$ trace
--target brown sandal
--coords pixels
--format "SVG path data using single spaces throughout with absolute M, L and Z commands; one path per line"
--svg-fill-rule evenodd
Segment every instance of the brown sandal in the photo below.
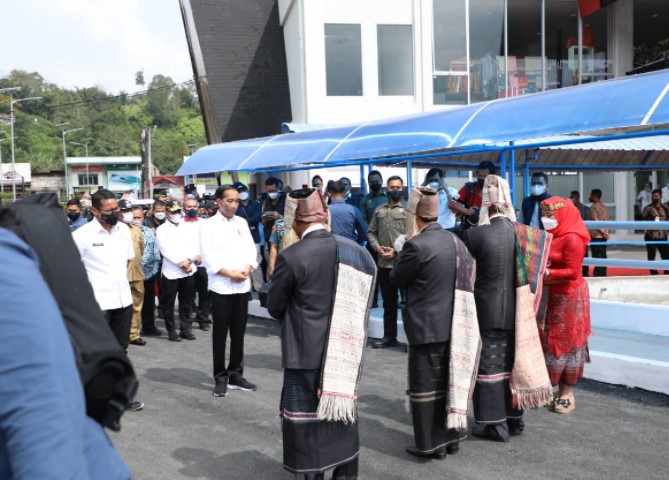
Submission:
M 560 398 L 555 399 L 554 403 L 553 412 L 561 414 L 566 414 L 572 412 L 575 408 L 575 404 L 573 396 L 571 399 L 567 398 L 566 399 Z

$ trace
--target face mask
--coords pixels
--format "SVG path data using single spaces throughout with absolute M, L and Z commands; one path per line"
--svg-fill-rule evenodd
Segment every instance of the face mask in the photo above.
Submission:
M 323 189 L 322 188 L 322 185 L 316 184 L 312 184 L 312 188 L 319 190 Z M 241 195 L 240 196 L 241 198 Z
M 657 204 L 661 203 L 661 199 L 657 198 L 658 199 L 653 199 L 653 203 Z
M 154 213 L 154 218 L 160 221 L 163 221 L 166 217 L 166 213 L 164 212 L 158 212 Z
M 547 231 L 555 229 L 558 225 L 558 221 L 554 218 L 542 217 L 541 220 L 545 230 Z
M 117 212 L 114 212 L 110 214 L 102 214 L 100 217 L 105 223 L 111 226 L 113 226 L 117 224 L 119 217 Z
M 649 187 L 645 188 L 646 193 L 647 192 L 649 192 L 652 190 L 650 189 L 652 188 Z
M 133 219 L 133 217 L 132 212 L 125 212 L 122 214 L 123 222 L 126 223 L 131 223 Z
M 235 214 L 237 210 L 237 204 L 228 204 L 224 202 L 222 202 L 219 206 L 219 210 L 224 217 L 229 218 L 230 218 L 235 215 Z
M 392 190 L 388 192 L 389 197 L 394 201 L 397 201 L 401 199 L 402 195 L 402 191 L 400 190 Z
M 539 196 L 543 194 L 546 190 L 546 186 L 542 185 L 531 185 L 531 191 L 532 195 L 537 196 Z
M 479 188 L 483 188 L 485 179 L 477 179 L 477 185 Z
M 70 221 L 74 222 L 79 219 L 79 218 L 81 214 L 78 212 L 67 212 L 67 217 L 68 217 Z
M 190 218 L 194 218 L 198 216 L 198 210 L 196 209 L 190 209 L 186 210 L 186 215 Z
M 381 190 L 382 186 L 380 183 L 372 183 L 371 185 L 370 183 L 370 188 L 373 192 L 377 192 Z
M 275 200 L 278 196 L 278 192 L 271 192 L 273 193 L 268 193 L 268 196 L 271 200 Z
M 140 220 L 134 220 L 133 218 L 132 224 L 139 226 L 142 226 L 143 224 L 144 223 Z
M 440 187 L 440 183 L 436 181 L 433 181 L 428 184 L 428 186 L 431 188 L 435 190 L 438 190 Z
M 239 197 L 241 201 L 245 201 L 248 200 L 249 196 L 249 193 L 247 192 L 243 192 L 239 194 Z
M 183 215 L 179 213 L 178 214 L 174 214 L 170 215 L 170 221 L 175 224 L 177 224 L 177 225 L 181 223 L 183 219 Z

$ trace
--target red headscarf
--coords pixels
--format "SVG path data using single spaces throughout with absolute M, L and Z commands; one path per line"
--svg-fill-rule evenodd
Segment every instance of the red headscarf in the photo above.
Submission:
M 559 225 L 555 229 L 548 231 L 556 238 L 569 233 L 576 233 L 583 241 L 585 246 L 591 241 L 591 237 L 581 217 L 580 213 L 570 200 L 555 196 L 553 196 L 541 202 L 541 211 L 552 211 Z

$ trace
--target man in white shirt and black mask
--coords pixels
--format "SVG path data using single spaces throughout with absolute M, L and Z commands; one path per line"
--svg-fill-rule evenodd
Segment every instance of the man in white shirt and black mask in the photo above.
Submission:
M 254 391 L 257 387 L 243 378 L 243 359 L 244 339 L 248 313 L 248 294 L 251 288 L 250 273 L 252 269 L 257 267 L 255 245 L 246 220 L 236 215 L 240 200 L 238 190 L 232 185 L 223 185 L 216 190 L 215 199 L 218 206 L 218 213 L 204 222 L 201 228 L 201 247 L 202 259 L 209 276 L 209 286 L 212 309 L 213 327 L 212 337 L 213 347 L 213 361 L 215 385 L 213 395 L 217 397 L 226 397 L 229 389 L 233 390 Z M 228 332 L 230 332 L 230 359 L 226 368 L 225 355 Z
M 156 230 L 156 238 L 163 259 L 162 264 L 162 278 L 159 295 L 159 301 L 164 317 L 169 340 L 179 342 L 181 338 L 194 341 L 195 337 L 191 331 L 192 321 L 191 317 L 192 303 L 193 276 L 201 262 L 200 257 L 198 228 L 196 224 L 184 222 L 181 206 L 178 202 L 171 201 L 166 204 L 167 220 Z M 174 307 L 177 296 L 179 303 L 180 334 L 177 334 L 174 316 Z

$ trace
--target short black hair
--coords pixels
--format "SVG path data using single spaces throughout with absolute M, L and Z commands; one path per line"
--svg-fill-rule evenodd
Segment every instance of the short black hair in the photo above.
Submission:
M 425 178 L 427 179 L 435 175 L 435 174 L 439 176 L 440 178 L 444 178 L 444 170 L 441 170 L 443 169 L 436 167 L 432 167 L 434 168 L 429 169 L 427 173 Z
M 480 162 L 477 168 L 477 170 L 486 170 L 491 174 L 495 174 L 496 172 L 496 168 L 493 162 L 486 160 Z
M 333 194 L 338 195 L 344 193 L 346 188 L 344 184 L 340 181 L 333 181 L 328 183 L 327 192 Z
M 602 195 L 602 193 L 601 189 L 594 189 L 591 191 L 591 195 L 594 195 L 596 198 L 601 199 Z
M 351 180 L 349 179 L 351 178 L 345 177 L 341 177 L 339 180 L 340 182 L 344 180 L 348 181 L 349 184 L 352 184 Z
M 323 180 L 321 176 L 317 174 L 318 175 L 314 175 L 311 180 L 312 182 L 312 183 L 317 179 L 321 181 L 322 184 Z
M 266 187 L 267 186 L 271 186 L 273 185 L 276 186 L 278 190 L 279 189 L 283 186 L 283 182 L 279 179 L 275 177 L 268 177 L 265 182 Z M 217 197 L 215 198 L 220 198 L 218 197 Z
M 404 186 L 404 182 L 403 179 L 399 176 L 395 175 L 388 178 L 387 183 L 388 185 L 391 181 L 395 181 L 399 180 Z
M 157 199 L 157 201 L 156 199 L 152 205 L 152 207 L 160 206 L 165 207 L 166 207 L 166 202 L 165 202 L 161 200 Z
M 571 191 L 570 193 L 570 197 L 572 195 L 576 196 L 580 198 L 580 194 L 579 191 Z
M 653 191 L 652 189 L 651 195 L 656 193 L 660 195 L 662 195 L 662 193 L 661 189 L 654 189 Z
M 92 201 L 92 206 L 98 209 L 100 209 L 104 200 L 112 199 L 116 199 L 114 193 L 106 189 L 102 189 L 95 192 L 91 197 Z
M 368 180 L 369 180 L 371 176 L 376 175 L 378 175 L 381 179 L 383 182 L 383 177 L 380 171 L 376 170 L 373 170 L 369 172 L 367 176 Z
M 216 189 L 215 194 L 215 199 L 223 199 L 224 195 L 225 192 L 229 190 L 233 190 L 236 192 L 238 191 L 234 185 L 224 184 L 226 185 L 222 185 Z
M 66 206 L 76 206 L 80 209 L 82 208 L 81 205 L 80 201 L 77 199 L 71 199 L 67 201 Z
M 547 184 L 549 183 L 547 174 L 543 172 L 536 172 L 532 174 L 532 178 L 537 177 L 541 177 L 543 178 L 545 183 Z

